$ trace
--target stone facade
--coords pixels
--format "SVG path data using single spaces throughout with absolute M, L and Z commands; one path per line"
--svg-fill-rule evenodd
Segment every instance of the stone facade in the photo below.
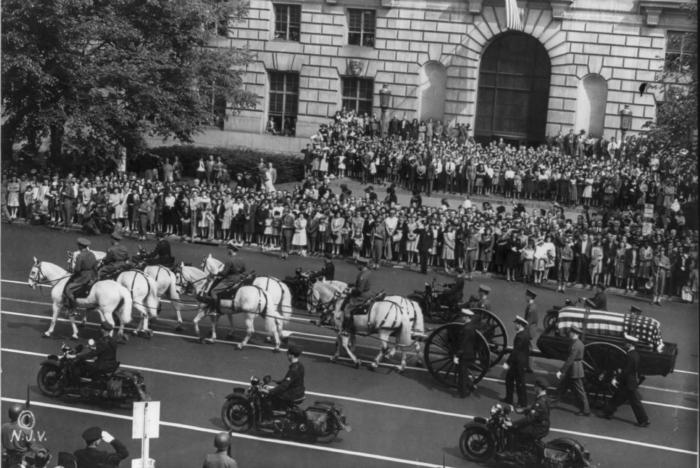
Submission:
M 428 62 L 439 62 L 445 69 L 444 120 L 451 122 L 470 123 L 474 127 L 481 56 L 494 38 L 507 30 L 504 0 L 328 0 L 282 1 L 278 3 L 301 5 L 301 33 L 299 42 L 274 39 L 274 2 L 267 0 L 251 0 L 248 19 L 232 26 L 228 38 L 217 38 L 214 43 L 221 47 L 247 47 L 258 57 L 246 70 L 246 87 L 260 96 L 256 110 L 242 112 L 227 119 L 225 131 L 263 133 L 267 119 L 268 99 L 268 70 L 299 72 L 297 136 L 309 136 L 341 107 L 341 76 L 348 74 L 350 60 L 362 62 L 360 76 L 374 79 L 374 112 L 379 115 L 379 91 L 386 83 L 394 96 L 388 115 L 419 117 L 421 90 L 420 71 Z M 645 122 L 655 118 L 655 97 L 650 92 L 640 96 L 638 90 L 640 83 L 653 81 L 664 63 L 667 30 L 694 31 L 696 27 L 675 2 L 664 0 L 519 0 L 522 17 L 522 31 L 538 40 L 546 50 L 552 63 L 546 129 L 548 136 L 572 128 L 579 120 L 580 100 L 586 98 L 581 83 L 586 76 L 599 75 L 607 85 L 603 130 L 607 137 L 619 134 L 619 109 L 627 103 L 634 114 L 632 132 L 640 130 Z M 348 45 L 348 8 L 374 9 L 376 13 L 376 37 L 374 47 Z

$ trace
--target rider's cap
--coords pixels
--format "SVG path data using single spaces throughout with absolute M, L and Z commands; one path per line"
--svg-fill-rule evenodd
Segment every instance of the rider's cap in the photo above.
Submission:
M 549 386 L 549 384 L 546 379 L 542 378 L 543 377 L 538 377 L 535 381 L 535 386 L 543 389 L 547 389 Z
M 537 295 L 536 293 L 529 289 L 527 289 L 526 292 L 526 296 L 534 299 Z
M 528 325 L 528 322 L 524 318 L 520 316 L 516 316 L 514 323 L 519 324 L 525 327 L 529 326 Z
M 576 333 L 580 335 L 582 334 L 582 332 L 580 328 L 578 326 L 574 325 L 570 327 L 569 331 L 572 332 Z
M 635 343 L 639 342 L 639 339 L 637 337 L 624 333 L 623 335 L 626 342 L 631 343 Z
M 80 247 L 81 246 L 87 247 L 91 245 L 91 243 L 88 239 L 81 237 L 77 239 L 77 243 Z
M 641 314 L 642 312 L 642 310 L 638 307 L 633 305 L 633 306 L 630 307 L 630 312 L 637 314 Z
M 110 238 L 116 241 L 119 241 L 123 239 L 123 238 L 119 233 L 115 232 L 111 234 Z
M 106 322 L 102 322 L 100 326 L 101 329 L 107 331 L 112 331 L 114 327 L 113 326 L 113 325 L 108 322 L 104 321 Z
M 470 316 L 474 316 L 474 313 L 470 309 L 464 308 L 460 310 L 463 315 Z
M 87 429 L 83 432 L 82 436 L 86 443 L 89 444 L 101 438 L 102 430 L 100 427 L 95 426 Z
M 489 293 L 491 292 L 491 288 L 489 286 L 483 285 L 479 285 L 479 291 L 482 292 Z
M 302 350 L 300 346 L 294 344 L 290 344 L 288 348 L 288 353 L 294 356 L 298 357 L 302 354 Z

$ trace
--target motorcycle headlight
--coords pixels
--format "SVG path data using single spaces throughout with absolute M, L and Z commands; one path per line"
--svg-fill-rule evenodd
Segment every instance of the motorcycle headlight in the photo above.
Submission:
M 502 411 L 502 408 L 500 404 L 495 404 L 497 405 L 492 406 L 490 412 L 491 416 L 493 416 L 497 414 Z

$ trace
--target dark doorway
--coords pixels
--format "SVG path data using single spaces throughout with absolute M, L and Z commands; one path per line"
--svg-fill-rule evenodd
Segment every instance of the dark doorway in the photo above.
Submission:
M 507 32 L 495 38 L 487 47 L 482 56 L 480 71 L 474 136 L 479 140 L 485 140 L 502 137 L 507 140 L 530 144 L 543 143 L 545 136 L 551 65 L 547 52 L 539 41 L 530 35 L 518 32 Z

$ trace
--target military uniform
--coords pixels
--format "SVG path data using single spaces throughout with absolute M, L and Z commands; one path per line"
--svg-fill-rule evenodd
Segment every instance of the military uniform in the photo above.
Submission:
M 596 310 L 600 310 L 605 311 L 607 310 L 607 299 L 606 295 L 604 291 L 599 291 L 591 298 L 586 300 L 587 305 Z
M 584 370 L 582 361 L 584 356 L 584 344 L 580 339 L 576 338 L 572 343 L 569 349 L 568 358 L 560 370 L 562 376 L 562 380 L 559 390 L 560 396 L 563 396 L 568 386 L 571 385 L 577 397 L 580 401 L 582 406 L 581 413 L 586 415 L 590 414 L 590 408 L 583 382 L 584 378 Z
M 218 301 L 219 294 L 233 287 L 241 281 L 242 276 L 246 269 L 245 264 L 241 261 L 231 256 L 229 256 L 225 262 L 222 270 L 218 275 L 221 279 L 211 290 L 210 295 L 215 301 Z
M 460 397 L 464 398 L 470 394 L 473 390 L 474 386 L 470 369 L 470 365 L 474 362 L 476 355 L 475 345 L 477 340 L 476 329 L 476 325 L 473 321 L 465 323 L 462 329 L 460 344 L 456 354 L 458 358 L 458 390 Z
M 97 261 L 93 253 L 85 248 L 77 255 L 74 268 L 73 273 L 64 288 L 64 297 L 69 308 L 75 307 L 75 294 L 78 290 L 95 281 L 97 277 Z
M 438 305 L 445 305 L 451 308 L 455 307 L 462 301 L 464 286 L 464 279 L 462 275 L 458 275 L 455 280 L 455 282 L 449 285 L 447 289 L 440 293 L 437 299 Z
M 505 402 L 512 404 L 514 390 L 516 391 L 518 400 L 518 406 L 527 406 L 527 397 L 525 381 L 526 370 L 529 364 L 530 346 L 530 337 L 527 327 L 517 333 L 514 339 L 513 350 L 510 354 L 506 362 L 508 365 L 505 382 L 506 386 L 506 393 Z
M 212 454 L 207 454 L 204 461 L 202 468 L 238 468 L 237 462 L 232 458 L 224 451 L 222 451 Z
M 304 377 L 305 373 L 303 365 L 299 361 L 291 363 L 285 376 L 282 380 L 277 382 L 277 385 L 269 393 L 270 400 L 273 408 L 283 408 L 292 405 L 294 401 L 303 398 L 305 394 Z
M 370 270 L 364 269 L 358 273 L 353 288 L 348 296 L 348 302 L 347 304 L 351 310 L 365 303 L 371 296 L 370 292 L 371 290 L 370 280 L 371 274 Z
M 76 359 L 76 362 L 82 362 L 82 369 L 92 378 L 98 377 L 101 374 L 107 374 L 112 372 L 117 369 L 118 365 L 117 359 L 117 343 L 115 339 L 110 336 L 102 336 L 95 342 L 95 349 L 90 349 L 79 354 Z M 96 358 L 94 363 L 84 362 L 85 360 Z
M 174 259 L 171 254 L 171 247 L 169 241 L 161 238 L 158 241 L 153 251 L 144 258 L 147 265 L 161 265 L 168 268 L 172 268 L 174 261 Z
M 2 447 L 7 456 L 6 462 L 8 466 L 14 466 L 19 464 L 24 456 L 31 448 L 31 444 L 30 440 L 31 434 L 28 430 L 20 428 L 18 422 L 14 421 L 3 424 L 1 429 Z
M 99 467 L 103 468 L 118 467 L 121 461 L 128 457 L 129 453 L 124 444 L 115 438 L 111 443 L 116 453 L 111 453 L 99 450 L 93 447 L 87 447 L 74 452 L 77 462 L 77 468 L 92 468 Z
M 323 268 L 318 272 L 317 276 L 323 278 L 327 281 L 332 281 L 334 280 L 335 268 L 333 263 L 331 262 L 326 262 Z
M 530 443 L 543 438 L 549 433 L 550 421 L 550 404 L 546 394 L 542 394 L 537 397 L 533 405 L 524 410 L 525 417 L 519 420 L 513 422 L 512 430 L 519 436 L 519 442 Z
M 129 253 L 125 246 L 119 244 L 115 244 L 109 248 L 102 262 L 102 266 L 99 271 L 99 278 L 110 278 L 122 271 L 127 267 L 129 258 Z
M 643 407 L 638 389 L 639 383 L 639 363 L 640 357 L 635 348 L 628 352 L 628 357 L 625 363 L 620 380 L 611 400 L 608 403 L 603 414 L 606 418 L 610 418 L 621 404 L 629 402 L 637 420 L 638 425 L 648 425 L 649 419 Z

